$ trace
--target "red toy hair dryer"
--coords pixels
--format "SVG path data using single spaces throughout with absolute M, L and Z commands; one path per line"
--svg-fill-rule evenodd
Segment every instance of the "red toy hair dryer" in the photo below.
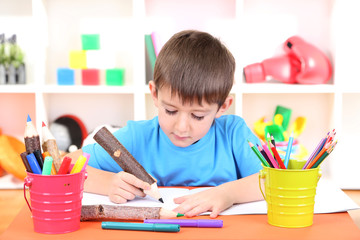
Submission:
M 260 63 L 256 63 L 249 65 L 244 68 L 244 75 L 247 83 L 257 83 L 266 81 L 267 76 L 285 83 L 316 84 L 322 84 L 327 82 L 331 78 L 332 72 L 332 66 L 327 56 L 314 46 L 306 42 L 299 37 L 293 36 L 286 40 L 284 44 L 285 54 L 277 57 L 266 59 Z

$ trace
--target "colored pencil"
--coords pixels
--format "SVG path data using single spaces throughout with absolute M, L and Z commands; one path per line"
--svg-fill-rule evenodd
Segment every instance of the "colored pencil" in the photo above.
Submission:
M 310 169 L 316 162 L 324 153 L 326 151 L 327 151 L 331 144 L 331 142 L 330 142 L 326 144 L 325 145 L 322 149 L 315 157 L 308 165 L 306 168 L 306 169 Z
M 30 115 L 28 115 L 27 118 L 27 120 L 25 128 L 24 141 L 26 150 L 28 154 L 32 153 L 36 150 L 40 150 L 41 152 L 40 140 L 39 135 L 30 117 Z
M 332 139 L 333 141 L 333 139 L 336 134 L 335 129 L 333 129 L 332 132 L 330 132 L 328 137 L 327 138 L 326 143 L 330 142 Z
M 53 159 L 53 163 L 55 167 L 56 173 L 59 169 L 61 164 L 61 159 L 60 154 L 56 141 L 55 137 L 52 134 L 44 122 L 42 122 L 42 147 L 44 152 L 49 152 Z
M 257 144 L 258 151 L 260 152 L 267 162 L 268 162 L 269 166 L 273 168 L 274 167 L 271 162 L 269 158 L 265 152 L 263 148 L 262 148 Z
M 329 155 L 330 151 L 329 150 L 331 149 L 329 149 L 323 153 L 322 156 L 309 168 L 317 168 L 324 159 Z
M 27 152 L 24 152 L 20 154 L 22 160 L 27 172 L 33 173 L 32 172 L 32 170 L 30 166 L 26 156 L 27 156 Z
M 274 138 L 272 134 L 270 134 L 271 143 L 275 146 L 276 149 L 276 143 Z
M 260 139 L 261 143 L 261 144 L 265 152 L 269 158 L 271 162 L 274 167 L 275 168 L 279 168 L 277 161 L 275 160 L 266 144 L 266 143 L 261 140 Z
M 131 154 L 109 130 L 105 126 L 99 130 L 97 132 L 93 137 L 98 144 L 104 148 L 104 149 L 114 160 L 124 171 L 132 174 L 141 180 L 150 184 L 151 188 L 150 190 L 144 190 L 144 193 L 154 198 L 163 203 L 163 200 L 160 195 L 156 181 L 144 168 Z
M 84 221 L 115 220 L 133 220 L 156 219 L 170 219 L 184 216 L 184 214 L 177 213 L 171 210 L 160 207 L 137 207 L 131 206 L 111 205 L 102 204 L 98 205 L 83 205 L 81 209 L 81 216 L 80 221 Z
M 289 161 L 292 149 L 293 139 L 294 141 L 293 134 L 292 132 L 291 135 L 289 139 L 287 148 L 286 153 L 284 160 L 284 164 L 287 169 L 288 167 Z
M 275 158 L 280 166 L 281 169 L 286 169 L 286 168 L 283 162 L 276 149 L 274 145 L 270 142 L 270 148 L 272 152 L 273 153 Z
M 264 166 L 269 167 L 270 167 L 266 160 L 265 159 L 254 145 L 248 140 L 248 143 L 250 147 L 257 156 Z
M 310 156 L 305 164 L 304 164 L 303 168 L 304 170 L 315 156 L 316 154 L 319 150 L 319 148 L 320 150 L 322 145 L 326 140 L 326 138 L 322 138 L 315 149 L 314 150 Z
M 330 148 L 329 146 L 329 149 L 325 151 L 323 155 L 315 162 L 311 168 L 317 168 L 325 159 L 333 150 L 337 143 L 337 140 L 333 145 L 332 144 Z

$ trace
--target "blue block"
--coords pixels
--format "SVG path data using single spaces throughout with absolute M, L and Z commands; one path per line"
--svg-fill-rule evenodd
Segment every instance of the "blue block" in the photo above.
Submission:
M 69 68 L 58 68 L 57 71 L 57 81 L 58 85 L 74 85 L 75 83 L 75 79 L 74 74 L 75 76 L 74 70 Z

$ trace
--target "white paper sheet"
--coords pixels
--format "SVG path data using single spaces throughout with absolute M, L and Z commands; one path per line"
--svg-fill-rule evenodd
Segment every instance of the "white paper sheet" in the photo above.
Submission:
M 320 179 L 318 183 L 316 196 L 315 199 L 314 213 L 325 213 L 342 212 L 359 208 L 359 206 L 331 181 L 323 179 Z M 118 204 L 125 206 L 135 206 L 158 207 L 163 207 L 169 209 L 173 209 L 178 205 L 173 202 L 174 198 L 185 195 L 190 194 L 208 189 L 209 188 L 198 188 L 190 190 L 182 188 L 159 188 L 160 193 L 165 203 L 161 203 L 154 199 L 148 196 L 144 198 L 136 198 L 133 200 L 123 204 Z M 266 201 L 260 201 L 241 204 L 237 204 L 222 212 L 220 215 L 230 215 L 253 214 L 266 214 L 267 210 Z M 88 193 L 84 193 L 82 204 L 87 205 L 101 204 L 118 205 L 111 202 L 107 196 Z M 205 213 L 201 215 L 207 215 L 210 213 Z

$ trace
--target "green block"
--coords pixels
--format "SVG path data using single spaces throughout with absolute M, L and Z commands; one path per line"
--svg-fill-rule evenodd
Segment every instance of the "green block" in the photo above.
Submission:
M 115 86 L 123 86 L 124 84 L 124 79 L 125 69 L 119 68 L 116 68 L 112 69 L 107 69 L 106 72 L 106 85 Z
M 83 34 L 82 36 L 81 34 L 82 46 L 82 50 L 99 50 L 100 48 L 100 38 L 99 34 Z
M 282 126 L 285 131 L 288 129 L 288 126 L 291 118 L 292 110 L 288 108 L 278 105 L 276 108 L 274 116 L 274 118 L 276 114 L 280 114 L 284 117 L 283 118 Z

